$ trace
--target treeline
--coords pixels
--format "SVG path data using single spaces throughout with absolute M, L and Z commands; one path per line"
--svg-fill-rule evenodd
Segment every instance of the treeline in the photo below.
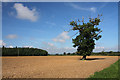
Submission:
M 90 55 L 97 55 L 110 56 L 120 56 L 120 52 L 115 52 L 111 51 L 109 52 L 105 52 L 101 51 L 103 52 L 93 53 Z
M 56 55 L 60 56 L 71 55 L 71 56 L 74 55 L 78 55 L 75 53 L 68 53 L 64 52 L 63 54 L 57 54 L 59 53 L 53 54 L 49 54 L 51 55 L 55 55 L 58 56 Z
M 95 55 L 98 56 L 96 55 L 101 56 L 120 56 L 120 52 L 112 52 L 114 51 L 105 52 L 101 51 L 103 52 L 98 52 L 96 53 L 94 52 L 90 55 L 92 56 L 93 54 L 93 56 Z M 63 54 L 57 54 L 59 53 L 53 54 L 51 55 L 55 55 L 58 56 L 56 55 L 60 56 L 64 56 L 71 55 L 69 56 L 75 55 L 79 55 L 75 52 L 76 53 L 68 53 L 64 52 Z M 82 56 L 81 54 L 80 56 Z
M 75 53 L 68 53 L 64 52 L 63 54 L 55 53 L 57 54 L 47 54 L 49 53 L 45 50 L 34 48 L 25 48 L 21 47 L 20 49 L 20 47 L 8 48 L 3 46 L 2 49 L 2 56 L 46 56 L 50 55 L 59 56 L 67 56 L 67 55 L 71 56 L 75 55 L 73 56 L 78 55 L 75 51 Z M 104 55 L 102 56 L 120 56 L 120 52 L 115 52 L 111 51 L 107 52 L 101 51 L 103 52 L 94 53 L 94 51 L 91 55 L 91 56 L 94 55 L 92 56 L 97 55 L 95 56 L 99 55 L 98 56 Z M 81 54 L 80 56 L 82 56 Z
M 47 56 L 48 54 L 49 53 L 45 50 L 34 48 L 22 48 L 18 47 L 12 48 L 7 48 L 3 46 L 2 49 L 2 56 Z

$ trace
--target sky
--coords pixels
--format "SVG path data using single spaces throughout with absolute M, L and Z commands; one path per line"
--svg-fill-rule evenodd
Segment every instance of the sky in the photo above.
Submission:
M 102 38 L 95 42 L 95 47 L 94 52 L 105 51 L 118 51 L 118 3 L 116 2 L 3 2 L 2 5 L 2 40 L 0 40 L 0 45 L 3 45 L 7 47 L 11 47 L 11 48 L 16 46 L 21 47 L 31 47 L 38 48 L 46 50 L 51 54 L 67 52 L 75 52 L 77 49 L 73 47 L 72 38 L 74 39 L 77 35 L 73 36 L 76 32 L 76 31 L 65 32 L 72 28 L 69 24 L 72 20 L 76 20 L 78 19 L 82 20 L 82 17 L 84 17 L 84 22 L 88 22 L 89 17 L 94 18 L 96 18 L 98 14 L 102 14 L 101 20 L 103 20 L 98 27 L 104 32 L 100 33 L 102 36 Z

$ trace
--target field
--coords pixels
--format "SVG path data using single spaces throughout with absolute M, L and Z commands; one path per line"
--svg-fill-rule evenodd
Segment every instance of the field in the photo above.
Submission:
M 94 72 L 103 70 L 103 69 L 108 67 L 112 64 L 116 62 L 118 60 L 118 56 L 90 56 L 86 58 L 89 60 L 80 61 L 81 56 L 21 56 L 19 57 L 2 57 L 2 74 L 3 78 L 85 78 L 89 77 L 89 76 L 94 74 Z

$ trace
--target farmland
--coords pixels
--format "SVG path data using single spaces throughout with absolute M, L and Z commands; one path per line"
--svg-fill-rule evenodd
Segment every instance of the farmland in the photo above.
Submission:
M 112 64 L 116 62 L 118 60 L 118 56 L 88 56 L 87 59 L 89 60 L 81 60 L 79 59 L 83 56 L 21 56 L 17 57 L 13 56 L 15 57 L 2 57 L 2 74 L 3 78 L 85 78 L 89 77 L 89 76 L 94 74 L 94 72 L 103 70 L 103 69 L 108 67 Z

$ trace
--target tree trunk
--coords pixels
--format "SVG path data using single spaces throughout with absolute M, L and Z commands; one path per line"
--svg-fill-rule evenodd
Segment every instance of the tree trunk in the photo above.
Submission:
M 86 60 L 86 56 L 85 54 L 82 58 L 82 60 Z

